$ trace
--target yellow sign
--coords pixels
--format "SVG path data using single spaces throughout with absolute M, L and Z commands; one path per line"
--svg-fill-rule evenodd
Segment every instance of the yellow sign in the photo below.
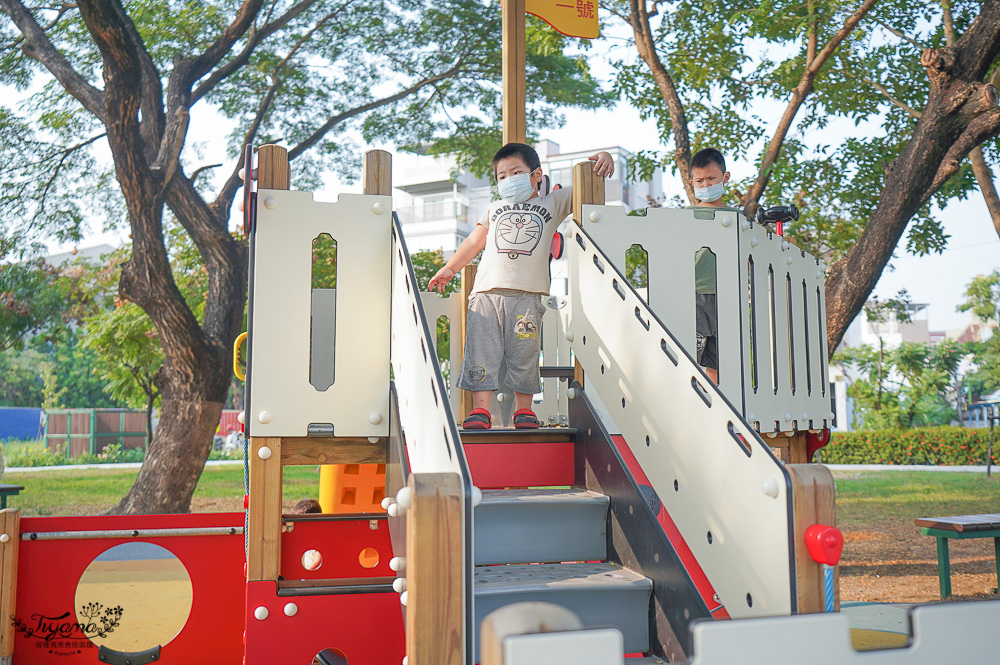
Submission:
M 568 36 L 592 39 L 598 37 L 599 32 L 597 14 L 598 5 L 597 0 L 525 0 L 525 11 L 542 19 L 559 32 Z

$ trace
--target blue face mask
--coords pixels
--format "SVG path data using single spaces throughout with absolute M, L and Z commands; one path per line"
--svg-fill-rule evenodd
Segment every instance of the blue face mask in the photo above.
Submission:
M 504 179 L 498 182 L 498 192 L 502 199 L 510 203 L 521 203 L 529 199 L 535 190 L 531 182 L 529 173 L 521 173 Z

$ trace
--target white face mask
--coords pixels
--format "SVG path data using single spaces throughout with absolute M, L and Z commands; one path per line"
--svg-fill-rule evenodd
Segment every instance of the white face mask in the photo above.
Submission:
M 504 178 L 506 179 L 498 181 L 498 192 L 502 199 L 510 203 L 521 203 L 529 199 L 535 190 L 531 182 L 529 173 L 523 173 Z
M 724 193 L 724 182 L 720 182 L 707 187 L 695 187 L 694 190 L 695 195 L 700 201 L 707 202 L 715 201 L 721 198 Z

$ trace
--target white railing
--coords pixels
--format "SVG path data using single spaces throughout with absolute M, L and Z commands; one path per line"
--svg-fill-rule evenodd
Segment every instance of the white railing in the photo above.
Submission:
M 793 562 L 791 480 L 781 464 L 718 388 L 710 383 L 667 328 L 631 288 L 606 255 L 586 233 L 575 227 L 567 244 L 569 264 L 569 295 L 559 303 L 571 349 L 583 366 L 590 384 L 605 404 L 655 490 L 732 617 L 788 615 L 795 610 L 796 589 Z M 606 207 L 584 206 L 584 218 L 595 212 L 602 216 Z
M 371 305 L 387 302 L 390 292 L 390 257 L 391 197 L 343 194 L 336 203 L 315 202 L 310 192 L 259 190 L 251 272 L 251 309 L 249 315 L 249 352 L 247 381 L 250 403 L 247 412 L 248 432 L 257 437 L 306 436 L 312 434 L 343 437 L 384 437 L 388 435 L 389 375 L 389 308 Z M 338 286 L 333 320 L 337 320 L 335 349 L 332 329 L 314 336 L 312 273 L 314 240 L 327 233 L 337 245 L 336 273 Z M 327 358 L 322 381 L 317 381 L 313 356 Z M 329 346 L 314 354 L 312 347 L 325 339 Z
M 420 522 L 433 532 L 407 538 L 406 578 L 423 573 L 424 585 L 417 596 L 410 599 L 407 611 L 418 614 L 407 618 L 407 630 L 416 632 L 413 639 L 433 643 L 430 653 L 452 653 L 455 649 L 462 654 L 460 663 L 474 663 L 473 532 L 472 480 L 441 372 L 436 351 L 435 318 L 428 321 L 398 219 L 393 218 L 391 252 L 392 267 L 390 359 L 398 404 L 399 422 L 410 474 L 407 500 L 398 495 L 393 499 L 404 506 L 421 501 L 415 478 L 445 474 L 456 480 L 457 496 L 449 496 L 458 503 L 458 511 L 436 514 L 441 506 L 425 506 L 428 513 Z M 461 610 L 452 614 L 434 615 L 435 611 L 448 606 L 455 593 L 461 597 Z M 424 631 L 431 623 L 442 633 L 434 635 Z M 420 543 L 411 551 L 410 540 Z M 408 530 L 416 528 L 407 517 Z M 426 498 L 434 505 L 436 497 L 431 495 Z M 394 515 L 395 506 L 389 505 L 390 516 Z M 431 579 L 442 585 L 427 584 Z M 443 536 L 434 530 L 448 531 Z M 423 662 L 420 656 L 410 661 Z
M 626 253 L 635 244 L 647 251 L 648 305 L 692 354 L 695 348 L 695 253 L 706 247 L 715 255 L 720 389 L 761 433 L 824 429 L 831 425 L 825 333 L 824 266 L 811 256 L 731 210 L 649 208 L 644 216 L 631 216 L 618 206 L 599 206 L 584 218 L 584 227 L 623 273 Z

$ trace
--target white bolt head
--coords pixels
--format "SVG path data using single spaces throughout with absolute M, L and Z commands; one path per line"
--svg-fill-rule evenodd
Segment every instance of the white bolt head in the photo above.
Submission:
M 295 616 L 298 611 L 298 606 L 294 603 L 287 603 L 284 607 L 284 614 L 289 617 Z
M 816 270 L 815 277 L 818 279 L 822 279 L 825 275 L 824 271 L 820 270 Z
M 404 511 L 401 509 L 397 503 L 393 503 L 388 506 L 387 511 L 388 516 L 393 517 L 398 517 L 402 515 Z
M 501 392 L 500 391 L 497 395 L 497 401 L 502 403 L 506 398 L 505 399 L 505 394 Z
M 245 212 L 245 204 L 244 199 L 240 198 L 238 202 L 238 210 L 241 212 Z
M 377 202 L 372 205 L 372 210 L 374 214 L 379 215 L 383 214 L 385 211 L 385 205 L 381 202 Z
M 269 209 L 274 209 L 277 205 L 277 200 L 271 196 L 267 196 L 264 201 L 264 206 Z
M 481 489 L 475 486 L 472 486 L 471 491 L 472 498 L 472 502 L 473 508 L 481 504 L 483 498 L 483 494 Z
M 392 583 L 392 587 L 395 592 L 399 593 L 403 593 L 406 589 L 406 578 L 396 578 Z
M 403 591 L 400 595 L 399 599 L 401 604 L 405 607 L 407 605 L 408 597 L 408 593 L 407 591 Z
M 565 334 L 565 339 L 570 342 L 573 342 L 575 338 L 574 332 L 571 330 L 567 330 Z
M 762 485 L 763 494 L 772 498 L 776 498 L 779 493 L 779 486 L 777 480 L 773 478 L 767 478 Z
M 378 443 L 380 439 L 376 436 L 371 436 L 367 438 L 370 443 Z
M 832 412 L 828 412 L 827 417 L 827 418 L 831 420 L 835 418 L 835 413 L 831 411 Z
M 237 417 L 238 422 L 241 424 L 245 425 L 245 411 L 240 411 Z
M 724 215 L 720 221 L 722 226 L 725 228 L 732 226 L 733 220 L 730 216 Z
M 269 459 L 272 455 L 272 451 L 270 447 L 266 446 L 262 446 L 258 451 L 258 457 L 263 460 Z
M 1 534 L 0 535 L 0 543 L 4 543 L 9 542 L 10 538 L 9 534 L 5 533 Z
M 794 261 L 794 256 L 790 254 L 786 257 L 786 264 L 791 265 Z
M 262 606 L 258 606 L 254 611 L 254 615 L 256 619 L 261 621 L 265 620 L 268 616 L 268 611 L 266 607 Z
M 741 221 L 741 228 L 744 232 L 745 231 L 749 230 L 751 226 L 749 221 L 745 219 Z
M 790 422 L 792 420 L 792 416 L 790 413 L 786 412 L 784 415 L 784 419 L 786 422 Z
M 575 399 L 577 395 L 577 392 L 575 388 L 569 388 L 566 393 L 568 399 Z
M 238 175 L 239 178 L 244 181 L 246 180 L 245 175 L 245 168 L 241 167 L 239 170 Z
M 589 220 L 594 223 L 598 223 L 601 218 L 600 214 L 599 212 L 595 210 L 596 211 L 591 211 L 589 215 Z
M 748 422 L 752 423 L 757 421 L 755 414 L 751 412 L 747 414 L 746 418 L 747 422 Z
M 410 487 L 406 486 L 399 490 L 396 495 L 396 501 L 404 510 L 410 507 L 412 503 L 412 491 Z
M 759 239 L 756 237 L 751 237 L 750 243 L 751 247 L 757 247 L 759 244 Z
M 264 410 L 258 413 L 258 418 L 259 422 L 263 424 L 269 424 L 273 419 L 273 415 L 270 411 Z
M 782 240 L 781 245 L 781 246 L 782 251 L 786 251 L 791 247 L 790 243 L 786 240 Z
M 804 422 L 809 420 L 809 416 L 807 412 L 802 412 L 801 416 L 801 420 Z
M 389 507 L 393 502 L 393 501 L 392 497 L 388 497 L 388 496 L 383 498 L 381 502 L 381 506 L 382 508 L 387 510 Z
M 389 566 L 392 571 L 396 572 L 400 572 L 405 570 L 406 561 L 405 557 L 393 557 L 389 562 Z
M 404 656 L 403 660 L 402 661 L 402 665 L 408 665 L 408 657 Z
M 369 417 L 370 423 L 376 425 L 382 422 L 383 417 L 381 413 L 377 412 L 372 412 Z

